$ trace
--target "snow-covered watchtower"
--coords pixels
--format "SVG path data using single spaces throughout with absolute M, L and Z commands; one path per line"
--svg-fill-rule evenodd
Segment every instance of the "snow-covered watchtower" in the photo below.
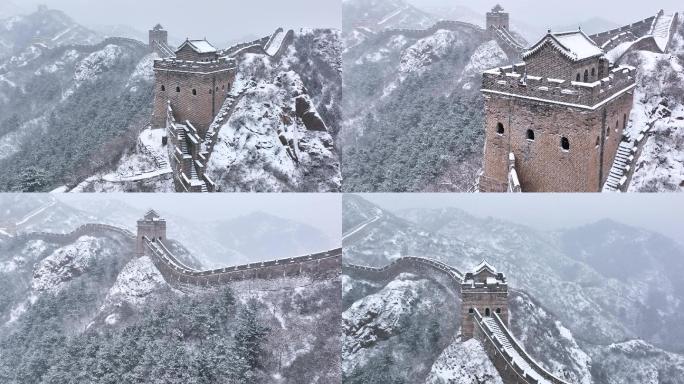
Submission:
M 166 221 L 160 217 L 158 213 L 153 210 L 149 210 L 142 219 L 137 221 L 136 255 L 140 257 L 145 255 L 144 237 L 154 241 L 166 241 Z
M 505 325 L 508 323 L 508 287 L 504 274 L 499 272 L 487 262 L 483 261 L 473 271 L 466 274 L 461 286 L 462 308 L 462 335 L 464 339 L 469 339 L 473 337 L 474 333 L 474 324 L 473 315 L 476 308 L 483 317 L 492 317 L 495 313 L 500 316 Z
M 486 14 L 486 26 L 487 30 L 491 33 L 493 29 L 501 28 L 509 31 L 509 13 L 505 12 L 503 7 L 501 5 L 497 4 L 491 11 Z

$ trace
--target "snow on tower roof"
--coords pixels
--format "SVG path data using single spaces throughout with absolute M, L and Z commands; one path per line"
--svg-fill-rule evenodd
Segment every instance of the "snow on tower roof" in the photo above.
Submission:
M 485 269 L 488 269 L 490 272 L 495 273 L 497 272 L 495 268 L 489 264 L 486 260 L 483 260 L 482 262 L 475 267 L 474 271 L 477 273 Z
M 158 24 L 155 25 L 153 29 L 156 31 L 163 30 L 163 26 L 162 25 L 158 23 Z
M 493 13 L 499 13 L 504 11 L 504 8 L 499 4 L 495 4 L 497 5 L 493 7 L 492 10 Z
M 145 214 L 144 218 L 147 220 L 156 219 L 160 217 L 158 213 L 155 210 L 151 209 Z
M 201 54 L 208 53 L 216 53 L 218 49 L 211 44 L 205 39 L 202 40 L 186 40 L 177 50 L 177 52 L 181 50 L 186 46 L 190 46 L 194 51 Z
M 548 44 L 572 61 L 578 61 L 590 58 L 604 55 L 604 51 L 588 36 L 581 30 L 558 33 L 553 33 L 550 31 L 538 42 L 522 55 L 523 59 L 526 59 L 539 51 L 544 46 Z

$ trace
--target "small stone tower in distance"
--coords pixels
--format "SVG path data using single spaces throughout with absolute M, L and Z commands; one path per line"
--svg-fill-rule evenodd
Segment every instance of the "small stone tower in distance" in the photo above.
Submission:
M 145 256 L 145 247 L 143 238 L 146 237 L 151 240 L 156 241 L 166 241 L 166 221 L 160 217 L 158 213 L 153 210 L 149 210 L 142 219 L 137 221 L 136 253 L 137 257 Z
M 508 324 L 509 317 L 508 308 L 508 286 L 504 274 L 498 272 L 489 264 L 485 260 L 477 266 L 473 272 L 466 273 L 465 277 L 461 286 L 462 306 L 462 337 L 466 340 L 474 337 L 474 313 L 476 308 L 483 317 L 491 317 L 496 313 L 500 317 L 504 324 Z
M 505 11 L 501 5 L 497 4 L 491 11 L 486 14 L 486 27 L 490 34 L 492 30 L 498 28 L 502 28 L 506 30 L 510 30 L 509 18 L 509 14 Z
M 149 48 L 153 51 L 159 53 L 159 46 L 168 46 L 168 31 L 164 30 L 161 24 L 157 24 L 153 29 L 149 31 Z

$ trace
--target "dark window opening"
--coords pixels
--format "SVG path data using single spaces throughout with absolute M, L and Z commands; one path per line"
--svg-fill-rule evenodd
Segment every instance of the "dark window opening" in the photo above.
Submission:
M 599 147 L 600 143 L 600 137 L 597 136 L 596 141 L 596 147 Z
M 486 308 L 485 311 L 485 316 L 491 316 L 491 312 L 489 308 Z
M 533 130 L 532 129 L 528 129 L 527 132 L 527 140 L 534 141 L 535 139 L 535 134 Z
M 474 312 L 474 308 L 470 308 L 469 311 L 470 314 L 473 314 Z
M 180 90 L 181 92 L 180 87 L 176 87 L 176 92 L 180 92 Z
M 499 135 L 503 135 L 505 131 L 504 129 L 504 125 L 503 124 L 499 122 L 497 125 L 497 132 Z
M 625 113 L 623 116 L 623 129 L 626 129 L 627 127 L 627 116 Z
M 568 151 L 570 150 L 570 144 L 568 138 L 564 137 L 562 137 L 561 140 L 561 146 L 563 150 Z
M 501 313 L 501 308 L 496 308 L 496 313 L 499 314 Z
M 597 69 L 593 68 L 591 70 L 591 75 L 593 78 L 596 74 L 596 70 Z
M 576 81 L 579 82 L 581 81 L 581 75 L 578 73 L 576 77 Z
M 588 82 L 589 80 L 589 71 L 587 70 L 585 70 L 584 75 L 584 82 Z
M 616 120 L 615 129 L 616 133 L 618 131 L 619 127 L 619 120 Z
M 210 88 L 209 90 L 209 94 L 212 94 L 213 92 Z
M 162 92 L 165 91 L 165 86 L 163 85 L 162 84 L 161 89 Z
M 193 95 L 197 95 L 197 93 L 196 89 L 193 89 L 192 92 Z

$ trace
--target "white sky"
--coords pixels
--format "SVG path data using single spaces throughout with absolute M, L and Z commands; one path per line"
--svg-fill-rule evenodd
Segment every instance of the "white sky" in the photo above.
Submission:
M 657 0 L 653 1 L 633 0 L 611 0 L 607 1 L 583 0 L 560 1 L 556 0 L 407 0 L 419 8 L 437 5 L 457 5 L 469 8 L 479 13 L 484 14 L 488 11 L 497 3 L 501 4 L 512 17 L 527 24 L 544 28 L 555 26 L 566 26 L 595 17 L 599 17 L 620 24 L 630 23 L 654 15 L 661 9 L 671 12 L 684 10 L 684 3 L 680 0 Z
M 495 217 L 543 230 L 548 229 L 552 230 L 592 223 L 606 218 L 626 224 L 658 232 L 684 244 L 684 194 L 502 194 L 360 194 L 366 199 L 390 211 L 394 211 L 409 208 L 432 208 L 455 207 L 479 217 Z
M 157 193 L 153 194 L 123 193 L 109 193 L 107 194 L 55 194 L 56 198 L 77 208 L 79 201 L 91 201 L 118 200 L 143 212 L 151 208 L 189 219 L 194 222 L 209 221 L 219 221 L 246 215 L 258 211 L 268 213 L 283 218 L 309 225 L 320 230 L 332 240 L 341 239 L 342 224 L 341 219 L 341 194 L 231 194 L 227 193 L 205 194 L 171 194 Z
M 312 27 L 341 28 L 341 0 L 144 0 L 0 0 L 13 2 L 32 11 L 39 4 L 45 4 L 49 7 L 62 10 L 81 24 L 86 26 L 103 25 L 127 25 L 144 32 L 159 22 L 169 31 L 170 35 L 181 39 L 206 37 L 217 44 L 253 35 L 264 36 L 272 33 L 279 27 L 289 28 Z

